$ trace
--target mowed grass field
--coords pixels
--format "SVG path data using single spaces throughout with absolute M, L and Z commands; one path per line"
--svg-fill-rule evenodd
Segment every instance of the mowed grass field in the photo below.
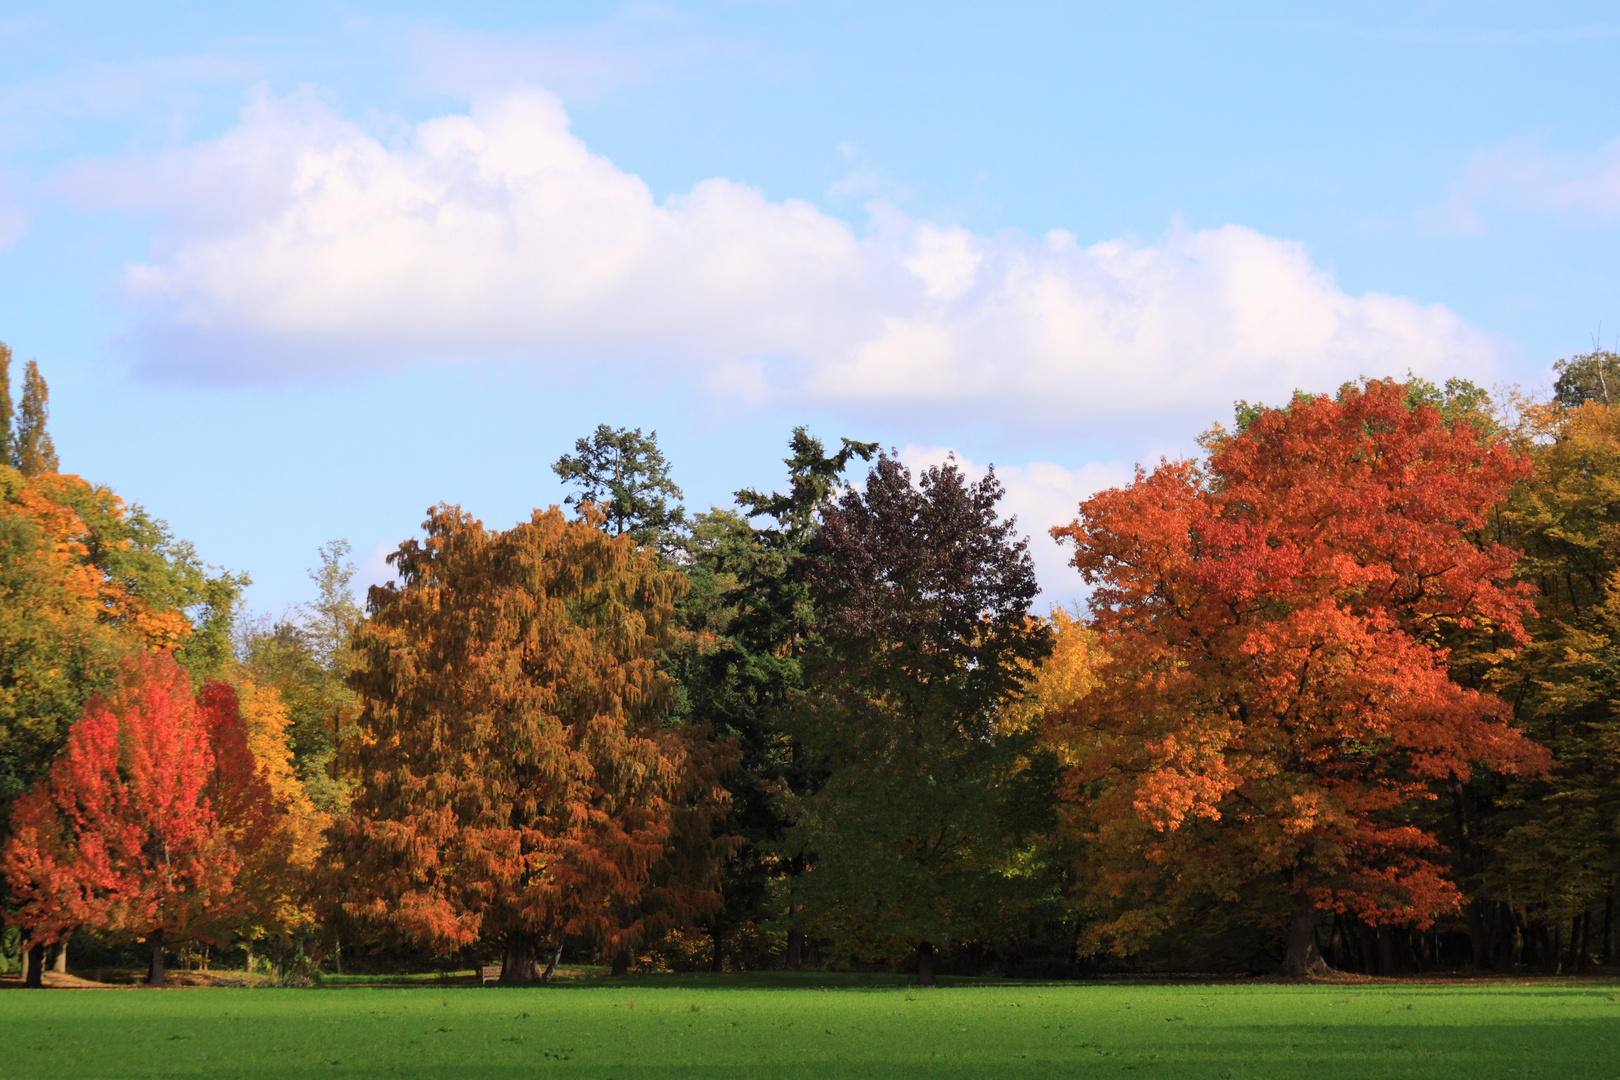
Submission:
M 647 1080 L 654 1078 L 1135 1077 L 1183 1078 L 1620 1077 L 1620 988 L 1608 983 L 1239 985 L 985 984 L 963 981 L 928 991 L 908 988 L 894 978 L 724 977 L 583 981 L 537 988 L 405 987 L 45 991 L 0 993 L 0 1074 L 9 1080 L 108 1077 L 542 1077 Z

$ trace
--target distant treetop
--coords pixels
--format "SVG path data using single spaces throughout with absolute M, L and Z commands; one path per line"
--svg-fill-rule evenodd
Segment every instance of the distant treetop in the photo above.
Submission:
M 1556 377 L 1554 384 L 1554 399 L 1561 405 L 1572 408 L 1595 400 L 1606 404 L 1620 404 L 1620 355 L 1606 350 L 1595 350 L 1556 361 L 1553 366 Z
M 668 462 L 656 443 L 656 430 L 644 436 L 641 429 L 612 428 L 602 423 L 590 437 L 576 440 L 574 456 L 564 454 L 551 468 L 564 482 L 577 485 L 579 490 L 565 499 L 565 504 L 579 506 L 593 503 L 604 516 L 609 530 L 614 536 L 628 533 L 640 544 L 657 544 L 669 533 L 686 525 L 685 509 L 678 501 L 684 497 L 680 488 L 670 479 Z
M 35 361 L 29 361 L 25 369 L 24 390 L 20 407 L 14 415 L 10 392 L 10 366 L 13 352 L 0 342 L 0 462 L 15 468 L 25 476 L 59 471 L 59 461 L 47 428 L 48 413 L 48 389 Z

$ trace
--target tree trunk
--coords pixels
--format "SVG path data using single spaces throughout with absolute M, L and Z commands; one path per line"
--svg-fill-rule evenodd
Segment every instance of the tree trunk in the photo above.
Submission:
M 1614 944 L 1615 884 L 1612 879 L 1605 896 L 1604 919 L 1602 934 L 1601 949 L 1602 962 L 1605 966 L 1615 964 Z
M 1294 914 L 1291 922 L 1286 957 L 1278 973 L 1285 977 L 1299 978 L 1323 975 L 1331 971 L 1320 951 L 1316 931 L 1316 906 L 1305 891 L 1301 890 L 1296 896 Z
M 716 923 L 710 930 L 712 946 L 711 972 L 718 973 L 723 971 L 723 963 L 724 957 L 722 945 L 722 928 Z
M 802 970 L 804 936 L 803 929 L 793 928 L 788 931 L 786 947 L 786 970 L 796 972 Z
M 334 973 L 340 975 L 343 973 L 342 968 L 342 954 L 341 937 L 338 935 L 334 937 Z
M 610 975 L 614 977 L 626 976 L 629 970 L 631 957 L 628 949 L 621 948 L 615 955 L 612 964 Z
M 1363 973 L 1371 976 L 1381 974 L 1380 957 L 1377 932 L 1374 927 L 1357 917 L 1356 922 L 1358 942 L 1361 957 Z
M 531 982 L 538 978 L 537 943 L 535 935 L 520 931 L 512 931 L 507 937 L 500 978 L 502 983 Z
M 1469 825 L 1466 792 L 1462 782 L 1454 779 L 1451 784 L 1456 879 L 1467 887 L 1474 865 L 1474 855 Z M 1470 940 L 1473 966 L 1478 969 L 1488 968 L 1488 940 L 1481 903 L 1476 899 L 1470 899 L 1462 907 Z
M 46 945 L 41 944 L 30 944 L 24 956 L 25 971 L 24 978 L 25 986 L 31 988 L 43 988 L 43 977 L 45 965 Z
M 67 960 L 68 942 L 65 938 L 59 944 L 54 960 L 53 967 L 53 971 L 60 974 L 67 974 Z
M 924 942 L 918 947 L 917 964 L 917 978 L 916 985 L 920 987 L 930 987 L 938 985 L 935 971 L 935 950 L 931 943 Z
M 1469 900 L 1464 906 L 1464 910 L 1471 947 L 1472 963 L 1476 969 L 1484 970 L 1490 968 L 1490 937 L 1482 905 L 1478 900 Z
M 1501 914 L 1502 903 L 1494 901 L 1489 908 L 1489 913 L 1485 923 L 1487 944 L 1484 967 L 1491 970 L 1501 970 L 1500 957 L 1500 944 L 1503 921 Z
M 1386 925 L 1380 925 L 1376 929 L 1380 974 L 1386 977 L 1393 976 L 1399 971 L 1391 928 Z
M 563 951 L 563 942 L 560 940 L 553 955 L 545 970 L 540 977 L 541 982 L 549 984 L 553 979 Z
M 147 985 L 153 987 L 160 987 L 164 985 L 165 971 L 165 932 L 160 928 L 147 937 L 150 947 L 150 961 Z

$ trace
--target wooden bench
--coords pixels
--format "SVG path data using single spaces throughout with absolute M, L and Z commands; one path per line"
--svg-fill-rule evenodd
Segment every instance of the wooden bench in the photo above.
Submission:
M 479 986 L 486 986 L 491 983 L 499 981 L 501 970 L 501 965 L 488 965 L 478 968 Z

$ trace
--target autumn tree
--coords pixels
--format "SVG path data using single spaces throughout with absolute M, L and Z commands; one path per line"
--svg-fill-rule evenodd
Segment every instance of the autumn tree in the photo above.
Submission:
M 1537 590 L 1529 647 L 1491 672 L 1492 687 L 1518 706 L 1518 717 L 1530 735 L 1552 751 L 1557 765 L 1548 775 L 1525 777 L 1474 794 L 1480 817 L 1476 842 L 1483 850 L 1473 884 L 1494 906 L 1475 919 L 1476 959 L 1482 966 L 1510 967 L 1509 942 L 1516 929 L 1528 948 L 1522 956 L 1555 971 L 1566 959 L 1578 970 L 1590 951 L 1611 955 L 1620 851 L 1620 700 L 1614 689 L 1620 668 L 1620 399 L 1609 405 L 1601 388 L 1614 373 L 1612 354 L 1593 354 L 1560 363 L 1557 397 L 1522 409 L 1514 434 L 1535 466 L 1500 512 L 1505 534 L 1525 551 L 1517 573 Z
M 276 699 L 276 708 L 284 711 L 292 753 L 292 768 L 318 811 L 329 816 L 344 811 L 355 779 L 340 755 L 340 749 L 356 738 L 355 718 L 358 710 L 355 694 L 345 683 L 354 661 L 350 638 L 363 616 L 350 591 L 355 572 L 348 541 L 334 539 L 318 548 L 319 564 L 308 573 L 317 590 L 314 602 L 298 605 L 283 618 L 251 621 L 240 628 L 236 647 L 241 659 L 240 677 L 262 692 L 260 700 Z
M 685 524 L 685 510 L 679 503 L 683 493 L 670 477 L 670 466 L 657 444 L 656 430 L 644 436 L 641 429 L 612 428 L 602 423 L 590 437 L 577 439 L 574 455 L 563 455 L 551 467 L 561 480 L 579 489 L 565 499 L 565 504 L 577 506 L 594 505 L 600 510 L 612 535 L 630 534 L 637 543 L 656 546 Z
M 219 943 L 239 939 L 251 954 L 254 943 L 270 937 L 282 942 L 313 924 L 316 907 L 310 896 L 316 857 L 322 845 L 321 831 L 330 821 L 316 809 L 291 768 L 291 754 L 286 735 L 287 717 L 273 688 L 260 688 L 245 680 L 240 688 L 218 680 L 204 685 L 197 697 L 213 757 L 213 768 L 205 792 L 222 844 L 232 853 L 235 869 L 229 902 L 215 900 L 199 936 Z
M 1510 580 L 1516 553 L 1483 535 L 1487 513 L 1529 469 L 1520 455 L 1466 411 L 1451 420 L 1392 381 L 1370 381 L 1325 397 L 1298 396 L 1285 408 L 1260 410 L 1238 434 L 1214 433 L 1206 466 L 1171 461 L 1082 503 L 1078 520 L 1053 534 L 1075 545 L 1074 563 L 1092 588 L 1092 621 L 1105 662 L 1099 685 L 1053 722 L 1059 736 L 1088 749 L 1069 771 L 1065 797 L 1090 837 L 1097 866 L 1094 902 L 1111 915 L 1096 929 L 1119 949 L 1128 949 L 1167 927 L 1198 903 L 1270 894 L 1291 908 L 1284 971 L 1298 976 L 1323 969 L 1315 938 L 1316 911 L 1327 907 L 1371 922 L 1425 925 L 1461 899 L 1435 835 L 1411 822 L 1409 811 L 1434 799 L 1436 789 L 1483 769 L 1534 776 L 1548 767 L 1547 754 L 1509 724 L 1511 709 L 1496 696 L 1457 684 L 1448 669 L 1447 641 L 1457 634 L 1488 633 L 1509 651 L 1524 644 L 1528 591 Z
M 6 874 L 20 907 L 14 919 L 29 928 L 31 944 L 46 944 L 75 925 L 88 924 L 150 943 L 149 983 L 163 984 L 165 945 L 181 938 L 212 938 L 230 901 L 239 854 L 222 831 L 211 798 L 253 798 L 238 787 L 251 777 L 251 758 L 237 760 L 218 777 L 211 728 L 223 721 L 216 706 L 197 708 L 190 675 L 165 653 L 143 653 L 125 660 L 112 692 L 92 698 L 48 775 L 17 803 L 16 826 L 3 854 Z
M 350 813 L 334 827 L 353 892 L 346 909 L 441 950 L 486 940 L 504 945 L 503 979 L 532 979 L 539 942 L 581 937 L 611 950 L 641 932 L 624 922 L 668 848 L 678 811 L 704 774 L 693 760 L 704 742 L 682 727 L 662 724 L 674 699 L 672 684 L 654 663 L 683 580 L 628 536 L 604 533 L 598 516 L 568 522 L 554 507 L 504 532 L 491 531 L 452 506 L 432 510 L 424 539 L 407 541 L 390 559 L 401 581 L 370 591 L 370 617 L 356 634 L 357 665 L 349 680 L 360 696 L 359 787 Z
M 791 835 L 813 869 L 795 880 L 795 893 L 817 927 L 870 956 L 916 959 L 919 985 L 934 983 L 934 952 L 942 945 L 986 936 L 1043 897 L 1044 885 L 1019 872 L 1018 855 L 1048 821 L 1051 769 L 1041 769 L 1033 733 L 1003 722 L 1051 645 L 1048 627 L 1028 615 L 1037 587 L 1026 541 L 996 512 L 1002 490 L 993 472 L 971 483 L 954 463 L 928 468 L 914 484 L 910 471 L 892 457 L 880 455 L 861 490 L 847 489 L 825 508 L 804 569 L 815 614 L 815 643 L 803 654 L 806 686 L 792 731 L 823 777 L 817 789 L 801 794 Z
M 42 775 L 93 691 L 109 686 L 122 656 L 142 648 L 179 649 L 185 657 L 196 636 L 228 624 L 243 577 L 210 577 L 187 545 L 174 543 L 160 523 L 125 508 L 115 494 L 74 477 L 47 473 L 29 478 L 0 465 L 0 806 L 6 805 Z M 203 592 L 217 586 L 216 607 L 208 603 Z

